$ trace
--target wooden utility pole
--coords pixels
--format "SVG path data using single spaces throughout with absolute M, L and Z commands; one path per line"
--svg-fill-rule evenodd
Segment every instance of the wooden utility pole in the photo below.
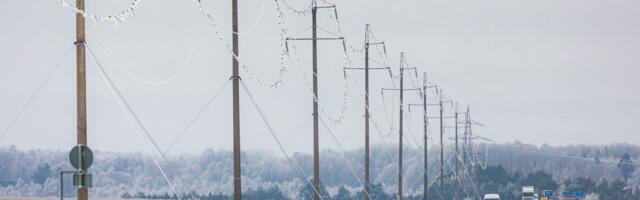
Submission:
M 369 155 L 369 24 L 367 24 L 364 30 L 364 86 L 364 132 L 364 193 L 367 194 L 364 198 L 365 200 L 369 200 Z
M 369 158 L 370 154 L 369 143 L 369 122 L 370 124 L 369 116 L 370 112 L 369 111 L 369 24 L 366 24 L 365 31 L 365 183 L 364 188 L 365 194 L 365 200 L 369 200 L 370 193 L 369 172 Z
M 403 179 L 403 115 L 404 99 L 403 95 L 404 91 L 421 91 L 421 88 L 416 88 L 404 89 L 403 81 L 404 77 L 404 70 L 411 69 L 415 70 L 415 68 L 411 68 L 405 67 L 406 63 L 405 53 L 401 51 L 399 71 L 400 69 L 400 88 L 398 89 L 395 88 L 391 89 L 384 88 L 381 90 L 399 90 L 400 94 L 399 117 L 399 143 L 398 176 L 398 192 L 397 196 L 398 200 L 403 200 L 403 191 L 402 187 Z
M 86 101 L 86 77 L 85 32 L 85 17 L 80 13 L 76 13 L 76 43 L 75 41 L 77 55 L 76 56 L 76 61 L 77 67 L 76 71 L 77 101 L 77 145 L 87 145 L 87 124 Z M 88 200 L 88 188 L 81 186 L 77 188 L 77 200 Z M 77 10 L 84 11 L 85 7 L 85 0 L 76 0 L 76 6 Z M 80 170 L 80 174 L 86 174 L 88 170 Z
M 369 141 L 370 125 L 370 117 L 369 104 L 370 100 L 369 83 L 369 70 L 387 70 L 391 71 L 389 67 L 369 67 L 369 52 L 370 46 L 375 45 L 384 45 L 384 42 L 370 42 L 370 25 L 366 23 L 365 32 L 365 44 L 364 48 L 365 52 L 365 68 L 352 67 L 348 67 L 344 69 L 351 70 L 364 70 L 365 72 L 365 128 L 365 160 L 364 164 L 365 172 L 364 184 L 365 186 L 364 190 L 366 195 L 365 196 L 365 200 L 370 200 L 370 175 L 369 171 L 370 155 Z
M 440 112 L 440 189 L 439 187 L 440 195 L 441 199 L 444 200 L 444 175 L 445 177 L 444 170 L 444 147 L 443 136 L 444 132 L 443 121 L 443 102 L 442 98 L 443 94 L 442 90 L 440 90 L 439 100 Z
M 469 123 L 468 122 L 469 110 L 469 106 L 467 106 L 467 112 L 465 112 L 464 132 L 463 144 L 463 148 L 468 148 L 469 143 L 468 130 Z M 466 150 L 462 152 L 462 165 L 466 167 L 467 165 L 467 163 L 466 163 L 468 155 Z
M 428 106 L 439 106 L 439 104 L 427 104 L 427 92 L 429 88 L 436 88 L 437 91 L 437 85 L 428 85 L 427 73 L 423 73 L 423 77 L 422 98 L 423 102 L 420 104 L 409 104 L 409 106 L 422 106 L 423 110 L 423 127 L 424 133 L 423 138 L 424 142 L 423 153 L 424 158 L 423 159 L 423 183 L 424 181 L 423 188 L 423 200 L 427 200 L 428 188 L 429 184 L 428 179 L 428 123 L 429 125 L 428 119 L 431 117 L 428 117 Z
M 454 200 L 455 200 L 459 199 L 458 194 L 459 186 L 459 165 L 458 158 L 459 153 L 458 144 L 458 117 L 457 106 L 457 102 L 456 102 L 454 118 L 455 122 L 455 148 L 455 157 L 454 155 L 455 170 L 454 175 L 456 180 L 458 180 L 454 182 Z
M 427 75 L 425 72 L 423 75 L 423 127 L 424 133 L 423 137 L 424 147 L 423 146 L 424 153 L 423 151 L 424 156 L 423 161 L 423 183 L 424 181 L 423 188 L 423 200 L 427 200 L 428 186 L 428 131 L 428 114 L 427 106 L 428 108 L 427 99 Z
M 317 59 L 317 1 L 313 0 L 312 5 L 312 48 L 313 70 L 313 91 L 314 95 L 313 104 L 313 139 L 314 137 L 313 146 L 314 158 L 313 167 L 314 165 L 313 182 L 315 191 L 313 200 L 320 200 L 320 187 L 319 158 L 319 119 L 318 104 L 319 98 L 318 94 Z
M 402 200 L 403 198 L 402 182 L 403 169 L 403 165 L 402 159 L 403 161 L 403 108 L 404 104 L 403 99 L 403 93 L 404 87 L 403 89 L 404 61 L 404 52 L 401 52 L 401 59 L 399 67 L 400 69 L 400 94 L 399 117 L 399 169 L 398 173 L 399 173 L 398 179 L 399 177 L 398 188 L 398 200 Z
M 427 128 L 429 125 L 429 119 L 427 119 L 427 73 L 424 73 L 423 77 L 422 78 L 422 106 L 424 114 L 423 115 L 423 123 L 424 135 L 422 136 L 424 141 L 424 164 L 424 168 L 422 172 L 424 177 L 424 183 L 422 187 L 422 195 L 423 195 L 422 199 L 427 200 L 427 190 L 429 190 L 429 174 L 427 173 L 429 169 L 429 151 L 427 147 L 428 138 Z
M 428 84 L 427 73 L 423 73 L 423 87 L 422 91 L 423 93 L 423 100 L 422 104 L 423 108 L 423 126 L 424 132 L 423 139 L 424 145 L 423 149 L 424 153 L 423 164 L 423 179 L 424 177 L 423 183 L 424 181 L 423 188 L 423 200 L 427 200 L 428 188 L 428 147 L 428 109 L 427 109 L 429 105 L 427 101 L 427 89 L 433 87 L 437 89 L 437 86 L 429 86 Z
M 238 0 L 232 0 L 232 40 L 233 46 L 232 67 L 232 87 L 233 111 L 233 137 L 234 171 L 234 200 L 242 200 L 241 179 L 241 163 L 240 120 L 239 97 L 239 83 L 240 79 L 239 72 L 239 62 L 237 59 L 239 55 L 239 47 L 238 24 Z
M 317 10 L 323 8 L 335 8 L 335 6 L 317 6 L 317 0 L 313 0 L 311 9 L 312 15 L 312 38 L 287 38 L 286 41 L 311 40 L 312 42 L 312 52 L 313 90 L 313 135 L 313 150 L 314 154 L 313 165 L 313 185 L 314 191 L 313 200 L 320 200 L 320 176 L 319 169 L 320 165 L 319 152 L 319 113 L 318 104 L 319 100 L 318 93 L 318 75 L 317 42 L 319 40 L 341 40 L 345 39 L 341 37 L 329 38 L 319 38 L 317 35 Z

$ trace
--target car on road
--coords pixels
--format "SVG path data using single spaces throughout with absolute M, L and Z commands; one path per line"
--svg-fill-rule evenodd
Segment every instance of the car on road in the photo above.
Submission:
M 499 194 L 485 194 L 484 196 L 484 200 L 500 200 L 500 198 Z

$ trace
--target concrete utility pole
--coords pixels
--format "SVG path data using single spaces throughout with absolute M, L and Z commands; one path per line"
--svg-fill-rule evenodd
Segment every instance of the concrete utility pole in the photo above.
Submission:
M 240 79 L 239 72 L 239 61 L 236 59 L 239 55 L 239 47 L 238 24 L 238 0 L 232 0 L 232 40 L 233 46 L 232 67 L 232 78 L 233 118 L 233 127 L 234 171 L 234 200 L 242 200 L 241 179 L 241 169 L 240 124 L 239 94 L 239 83 Z
M 365 200 L 370 200 L 370 175 L 369 170 L 370 150 L 369 146 L 370 118 L 369 104 L 370 100 L 369 91 L 369 70 L 386 70 L 390 71 L 390 67 L 383 67 L 373 68 L 369 67 L 369 52 L 370 46 L 375 45 L 383 45 L 384 47 L 384 42 L 370 42 L 370 25 L 366 23 L 365 32 L 365 44 L 364 48 L 365 52 L 365 68 L 344 68 L 351 70 L 364 70 L 365 72 L 365 127 L 365 163 L 364 161 L 365 169 L 365 179 L 364 183 L 365 187 L 364 189 L 365 193 Z
M 75 44 L 77 53 L 76 60 L 77 67 L 76 71 L 77 101 L 77 145 L 87 145 L 87 124 L 86 101 L 86 77 L 85 32 L 85 19 L 83 15 L 79 13 L 76 13 L 76 40 Z M 88 188 L 81 186 L 77 188 L 77 200 L 88 200 Z M 84 11 L 85 7 L 85 0 L 76 0 L 76 6 L 77 10 Z M 79 174 L 88 174 L 87 170 L 83 170 L 81 169 Z
M 317 40 L 341 40 L 345 39 L 341 37 L 331 38 L 319 38 L 317 35 L 317 10 L 323 8 L 335 8 L 335 6 L 317 6 L 317 0 L 313 0 L 311 9 L 312 15 L 312 38 L 287 38 L 286 41 L 290 40 L 294 41 L 301 40 L 312 40 L 312 52 L 313 90 L 313 126 L 313 139 L 314 137 L 313 145 L 314 159 L 313 164 L 314 168 L 313 177 L 313 183 L 314 191 L 313 200 L 320 200 L 320 178 L 319 167 L 320 163 L 319 154 L 319 120 L 318 103 L 319 99 L 318 92 L 318 78 L 317 76 L 318 72 L 317 68 L 318 63 L 317 56 Z

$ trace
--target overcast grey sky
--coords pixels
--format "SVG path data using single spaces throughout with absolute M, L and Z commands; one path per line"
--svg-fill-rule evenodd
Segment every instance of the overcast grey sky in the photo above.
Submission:
M 640 38 L 640 2 L 632 0 L 534 0 L 511 1 L 481 0 L 407 0 L 403 1 L 361 0 L 335 1 L 344 35 L 352 46 L 362 46 L 365 24 L 370 22 L 376 37 L 387 42 L 391 64 L 396 74 L 400 51 L 406 51 L 408 63 L 429 74 L 430 81 L 445 89 L 446 97 L 459 101 L 462 108 L 471 105 L 473 119 L 487 126 L 474 128 L 474 132 L 500 142 L 520 141 L 539 145 L 596 144 L 624 142 L 640 144 L 635 125 L 640 124 L 639 66 Z M 165 149 L 230 76 L 231 59 L 222 41 L 217 39 L 214 30 L 191 0 L 142 1 L 137 8 L 137 14 L 118 24 L 87 20 L 87 41 L 106 70 L 161 147 Z M 0 2 L 0 115 L 0 131 L 5 129 L 37 86 L 71 46 L 75 38 L 74 14 L 54 0 L 23 1 L 5 0 Z M 62 62 L 63 66 L 53 76 L 0 143 L 27 149 L 37 148 L 70 149 L 75 143 L 75 56 L 73 50 Z M 303 72 L 309 76 L 311 50 L 308 42 L 296 42 L 302 66 L 285 59 L 288 71 L 282 89 L 266 90 L 244 74 L 245 81 L 288 150 L 309 152 L 311 148 L 311 122 L 305 123 L 311 113 L 311 98 Z M 326 115 L 336 117 L 340 113 L 344 88 L 348 87 L 346 119 L 342 124 L 329 123 L 333 132 L 346 149 L 363 147 L 362 98 L 360 88 L 363 82 L 362 71 L 351 72 L 346 87 L 341 68 L 343 60 L 341 43 L 322 41 L 320 45 L 320 105 L 327 109 Z M 127 120 L 88 54 L 88 97 L 89 143 L 94 149 L 120 151 L 143 151 L 139 135 Z M 267 83 L 277 78 L 281 60 L 280 31 L 274 1 L 266 0 L 263 17 L 258 20 L 263 6 L 261 0 L 240 0 L 240 30 L 245 31 L 257 23 L 255 30 L 241 37 L 241 58 Z M 172 152 L 193 153 L 207 148 L 231 150 L 231 91 L 229 85 L 175 146 Z M 391 116 L 393 94 L 385 92 L 385 100 L 381 99 L 379 88 L 392 86 L 387 73 L 372 72 L 372 111 L 377 123 L 384 133 L 373 132 L 372 142 L 397 143 L 396 133 L 388 133 L 391 124 L 397 127 L 397 111 Z M 243 149 L 277 151 L 276 144 L 244 93 L 241 96 Z M 115 14 L 130 4 L 130 0 L 105 1 L 87 0 L 87 11 L 99 15 Z M 422 131 L 420 110 L 411 109 L 407 126 L 409 147 L 415 147 Z M 230 26 L 230 1 L 207 0 L 208 11 L 216 15 L 224 27 Z M 287 34 L 294 34 L 310 26 L 310 17 L 292 15 L 284 6 Z M 331 32 L 338 32 L 329 10 L 319 12 L 319 26 Z M 162 81 L 177 73 L 186 62 L 185 71 L 173 81 L 162 85 L 145 84 L 127 74 L 124 69 L 146 81 Z M 326 130 L 321 129 L 321 148 L 339 148 Z M 349 52 L 355 68 L 361 66 L 362 54 Z M 289 0 L 292 6 L 302 10 L 308 0 Z M 419 103 L 417 96 L 407 92 L 407 103 Z M 417 81 L 412 73 L 406 84 L 410 87 Z M 230 33 L 222 27 L 221 32 L 229 42 Z M 438 132 L 435 120 L 430 129 Z

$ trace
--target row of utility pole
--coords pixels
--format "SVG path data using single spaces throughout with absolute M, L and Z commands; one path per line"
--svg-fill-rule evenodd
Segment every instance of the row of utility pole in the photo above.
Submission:
M 398 199 L 403 199 L 403 125 L 404 91 L 419 91 L 422 95 L 422 104 L 412 104 L 408 105 L 422 105 L 424 113 L 423 127 L 424 157 L 423 176 L 424 182 L 423 193 L 426 200 L 428 189 L 428 128 L 429 119 L 427 106 L 440 106 L 440 134 L 440 195 L 443 199 L 444 177 L 443 118 L 442 93 L 438 104 L 428 104 L 427 92 L 429 88 L 435 88 L 438 93 L 437 85 L 428 85 L 426 72 L 424 75 L 422 88 L 404 88 L 404 74 L 407 69 L 415 69 L 407 66 L 404 52 L 401 52 L 399 69 L 400 79 L 399 88 L 385 89 L 399 91 L 399 129 L 398 136 L 399 140 L 398 179 Z M 232 82 L 233 152 L 234 200 L 242 200 L 240 128 L 239 82 L 241 78 L 239 74 L 239 58 L 238 11 L 238 0 L 232 0 L 232 74 L 231 78 Z M 320 200 L 319 145 L 319 119 L 318 104 L 319 100 L 318 89 L 318 65 L 317 44 L 318 40 L 343 40 L 343 38 L 320 38 L 317 34 L 317 10 L 324 8 L 335 8 L 335 6 L 317 6 L 317 0 L 313 0 L 311 9 L 312 17 L 312 38 L 287 38 L 287 40 L 312 40 L 313 101 L 313 150 L 314 154 L 313 165 L 313 176 L 314 200 Z M 77 98 L 77 145 L 87 145 L 86 81 L 85 40 L 85 18 L 82 13 L 76 12 L 76 76 Z M 388 66 L 378 68 L 369 66 L 369 54 L 370 46 L 377 45 L 385 45 L 385 42 L 371 42 L 371 30 L 368 23 L 365 28 L 365 42 L 364 46 L 365 56 L 365 66 L 361 68 L 344 68 L 348 69 L 363 69 L 365 76 L 365 130 L 364 183 L 365 199 L 370 200 L 370 151 L 369 147 L 370 121 L 369 70 L 391 70 Z M 84 187 L 77 187 L 77 200 L 88 200 L 88 189 Z M 469 145 L 469 137 L 466 130 L 470 128 L 468 112 L 465 127 L 465 145 Z M 85 0 L 76 0 L 76 9 L 83 12 L 85 8 Z M 457 111 L 455 115 L 456 123 L 456 155 L 458 154 Z M 457 158 L 456 163 L 456 177 L 458 170 Z M 88 173 L 84 169 L 81 173 Z M 456 192 L 455 199 L 459 198 Z

